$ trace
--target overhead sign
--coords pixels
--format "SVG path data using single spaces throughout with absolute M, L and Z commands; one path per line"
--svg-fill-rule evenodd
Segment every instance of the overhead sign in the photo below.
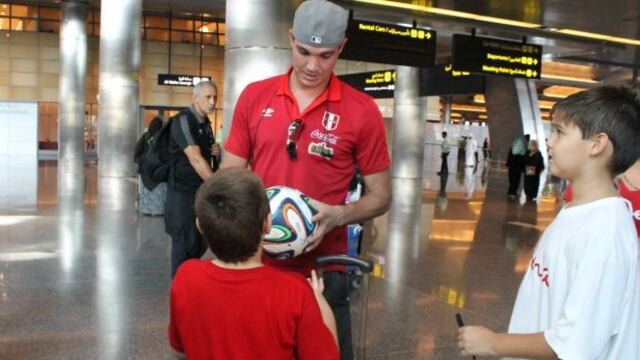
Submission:
M 485 76 L 476 75 L 466 71 L 455 70 L 450 63 L 445 65 L 438 65 L 429 68 L 421 69 L 420 74 L 420 96 L 451 95 L 484 93 Z
M 443 67 L 442 66 L 442 70 L 448 75 L 455 78 L 455 77 L 459 77 L 470 76 L 471 74 L 470 72 L 466 71 L 461 71 L 453 69 L 453 68 L 452 64 L 448 64 Z
M 204 80 L 207 81 L 211 81 L 211 77 L 207 76 L 182 75 L 172 74 L 158 74 L 158 85 L 171 86 L 175 86 L 192 87 Z
M 356 89 L 361 91 L 375 98 L 393 98 L 394 94 L 396 74 L 395 70 L 386 70 L 382 71 L 370 72 L 343 75 L 339 76 L 340 79 Z
M 478 74 L 482 74 L 537 79 L 541 77 L 542 61 L 542 46 L 467 35 L 459 34 L 453 34 L 453 69 Z
M 453 95 L 459 94 L 484 93 L 484 76 L 474 75 L 468 72 L 453 71 L 451 64 L 447 65 L 436 65 L 433 67 L 420 69 L 419 75 L 420 77 L 420 96 Z M 395 70 L 384 70 L 378 71 L 348 74 L 337 76 L 343 81 L 358 90 L 374 98 L 393 98 L 395 88 L 396 74 Z
M 346 32 L 347 42 L 340 57 L 344 59 L 419 67 L 426 67 L 431 66 L 435 63 L 436 41 L 436 32 L 428 29 L 360 20 L 351 19 Z

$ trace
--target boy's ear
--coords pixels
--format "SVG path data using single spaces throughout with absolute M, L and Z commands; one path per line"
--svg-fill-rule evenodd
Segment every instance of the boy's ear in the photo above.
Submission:
M 263 236 L 264 236 L 268 234 L 270 232 L 272 224 L 272 216 L 270 212 L 266 217 L 263 223 L 263 230 L 262 228 Z
M 607 149 L 611 148 L 611 143 L 610 139 L 607 134 L 603 133 L 598 133 L 593 136 L 590 151 L 590 155 L 597 156 L 603 154 Z
M 196 216 L 195 224 L 196 222 L 196 227 L 199 233 L 202 234 L 203 234 L 199 221 L 199 220 Z

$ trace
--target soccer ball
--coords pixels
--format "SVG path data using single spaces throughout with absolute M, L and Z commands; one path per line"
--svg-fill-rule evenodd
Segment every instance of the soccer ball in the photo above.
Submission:
M 307 239 L 311 235 L 315 228 L 316 224 L 311 222 L 311 217 L 319 211 L 311 204 L 310 198 L 297 190 L 282 186 L 271 187 L 266 190 L 272 216 L 272 225 L 271 230 L 265 237 L 263 244 L 263 251 L 265 255 L 278 259 L 288 259 L 299 255 L 304 252 L 308 245 Z

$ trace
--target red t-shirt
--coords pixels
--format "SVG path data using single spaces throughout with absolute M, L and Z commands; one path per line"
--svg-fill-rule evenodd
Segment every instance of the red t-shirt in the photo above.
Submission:
M 239 97 L 234 113 L 229 137 L 225 144 L 225 150 L 250 161 L 253 171 L 260 176 L 266 187 L 281 185 L 297 189 L 314 199 L 333 205 L 343 204 L 357 164 L 364 176 L 384 171 L 390 167 L 390 161 L 382 116 L 372 98 L 350 87 L 332 75 L 328 88 L 320 95 L 301 113 L 289 85 L 291 68 L 288 73 L 248 85 Z M 317 256 L 342 254 L 347 252 L 346 226 L 335 228 L 326 235 L 319 246 L 313 251 L 288 260 L 274 260 L 264 256 L 263 261 L 273 266 L 285 268 L 308 275 Z M 286 150 L 288 126 L 296 119 L 302 119 L 304 126 L 297 141 L 297 160 L 289 160 Z M 331 158 L 324 157 L 317 152 L 320 147 L 334 154 Z
M 318 304 L 311 288 L 304 278 L 296 274 L 279 271 L 267 266 L 243 270 L 224 269 L 206 260 L 189 260 L 180 267 L 172 283 L 170 305 L 169 342 L 174 350 L 185 353 L 187 359 L 339 359 L 337 346 L 328 328 L 324 325 Z
M 640 237 L 640 191 L 634 191 L 628 188 L 626 184 L 622 181 L 618 181 L 618 188 L 620 196 L 624 199 L 632 213 L 632 215 L 636 228 L 638 236 Z M 563 200 L 569 203 L 572 199 L 572 188 L 570 184 L 563 195 Z
M 640 237 L 640 191 L 636 191 L 629 189 L 625 183 L 621 181 L 619 184 L 619 193 L 622 198 L 624 198 L 629 208 L 632 213 L 638 236 Z

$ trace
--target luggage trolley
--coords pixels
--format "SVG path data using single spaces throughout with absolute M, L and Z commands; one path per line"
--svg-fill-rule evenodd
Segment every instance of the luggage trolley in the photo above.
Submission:
M 316 267 L 319 277 L 322 278 L 324 267 L 330 264 L 344 265 L 352 269 L 358 269 L 350 274 L 359 278 L 358 287 L 351 287 L 349 298 L 351 304 L 360 302 L 359 309 L 354 313 L 352 306 L 351 311 L 352 324 L 357 323 L 356 333 L 354 333 L 354 329 L 352 325 L 352 338 L 355 346 L 354 353 L 355 360 L 364 360 L 366 357 L 366 337 L 367 315 L 368 306 L 369 274 L 373 269 L 373 265 L 372 261 L 357 257 L 345 255 L 329 255 L 316 258 Z

